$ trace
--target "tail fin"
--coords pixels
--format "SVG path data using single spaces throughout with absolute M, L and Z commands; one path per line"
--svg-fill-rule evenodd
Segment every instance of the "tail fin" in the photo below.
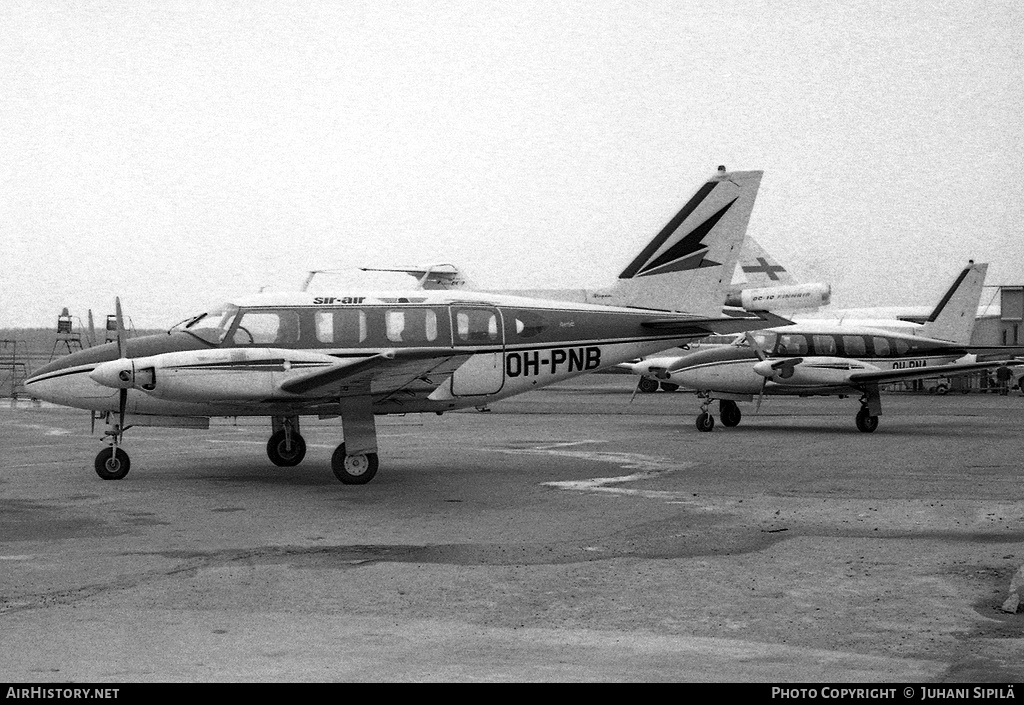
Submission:
M 781 285 L 792 285 L 798 283 L 787 269 L 771 255 L 752 237 L 747 237 L 743 244 L 740 254 L 734 283 L 742 284 L 735 289 L 748 288 L 760 288 Z
M 720 166 L 718 173 L 709 179 L 657 235 L 622 272 L 613 291 L 601 297 L 600 302 L 614 305 L 680 311 L 704 315 L 719 315 L 737 263 L 763 171 L 729 172 Z
M 922 329 L 923 335 L 962 344 L 969 344 L 974 327 L 988 263 L 974 264 L 973 259 L 967 267 L 963 270 L 924 323 Z

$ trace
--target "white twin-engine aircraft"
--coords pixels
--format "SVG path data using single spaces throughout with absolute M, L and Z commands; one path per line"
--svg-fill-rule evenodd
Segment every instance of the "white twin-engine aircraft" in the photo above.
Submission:
M 32 397 L 88 410 L 106 420 L 105 438 L 109 444 L 96 458 L 95 469 L 102 479 L 122 479 L 131 465 L 120 443 L 127 428 L 144 425 L 207 428 L 213 416 L 270 416 L 272 429 L 266 452 L 276 466 L 295 466 L 307 451 L 300 430 L 300 415 L 341 416 L 344 439 L 332 456 L 332 470 L 343 484 L 364 484 L 373 478 L 378 466 L 375 414 L 441 412 L 482 405 L 719 332 L 751 331 L 786 321 L 771 314 L 721 316 L 721 309 L 763 172 L 719 172 L 702 187 L 620 275 L 615 306 L 547 301 L 458 290 L 423 290 L 383 293 L 343 291 L 331 296 L 300 292 L 248 296 L 203 313 L 159 335 L 127 339 L 117 302 L 118 340 L 64 357 L 38 370 L 24 385 Z
M 970 341 L 987 265 L 972 263 L 963 270 L 923 325 L 880 321 L 871 326 L 808 319 L 791 325 L 748 333 L 734 344 L 674 357 L 652 358 L 632 367 L 636 373 L 649 375 L 695 391 L 704 399 L 695 424 L 700 431 L 711 431 L 715 424 L 708 405 L 718 398 L 721 421 L 725 426 L 738 426 L 742 415 L 736 401 L 760 400 L 765 395 L 860 395 L 861 407 L 855 418 L 858 430 L 869 433 L 876 430 L 881 409 L 879 385 L 900 381 L 959 375 L 981 370 L 1021 364 L 1012 357 L 1021 354 L 1021 348 L 971 346 Z

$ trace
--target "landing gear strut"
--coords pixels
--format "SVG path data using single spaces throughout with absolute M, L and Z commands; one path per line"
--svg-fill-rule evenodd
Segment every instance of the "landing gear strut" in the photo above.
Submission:
M 332 470 L 339 481 L 345 484 L 365 484 L 372 480 L 378 470 L 377 438 L 371 397 L 347 397 L 341 414 L 344 440 L 333 453 L 331 462 Z
M 856 426 L 861 432 L 868 433 L 874 432 L 878 426 L 878 416 L 881 415 L 881 406 L 878 385 L 871 385 L 864 389 L 864 395 L 860 398 L 861 408 L 856 416 Z

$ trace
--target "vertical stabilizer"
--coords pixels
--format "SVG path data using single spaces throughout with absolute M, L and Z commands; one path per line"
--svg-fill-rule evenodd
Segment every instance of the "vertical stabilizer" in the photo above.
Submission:
M 988 264 L 975 264 L 972 260 L 969 265 L 963 270 L 924 323 L 922 327 L 922 334 L 926 336 L 954 342 L 960 344 L 969 344 L 975 323 Z
M 614 305 L 689 312 L 704 315 L 719 315 L 737 263 L 763 171 L 728 172 L 721 166 L 718 173 L 706 182 L 622 272 L 613 290 L 598 293 L 595 302 Z
M 748 236 L 744 241 L 739 257 L 737 267 L 732 282 L 736 291 L 742 288 L 762 288 L 785 285 L 793 285 L 798 283 L 788 270 L 770 254 L 752 237 Z

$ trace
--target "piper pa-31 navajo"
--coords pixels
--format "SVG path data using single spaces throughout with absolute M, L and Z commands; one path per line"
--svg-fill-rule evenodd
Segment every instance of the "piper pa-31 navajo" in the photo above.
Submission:
M 121 445 L 125 430 L 151 424 L 206 429 L 214 416 L 270 416 L 272 433 L 266 446 L 269 459 L 278 466 L 297 466 L 307 451 L 299 426 L 300 416 L 341 417 L 343 441 L 332 456 L 332 470 L 343 484 L 364 484 L 374 477 L 379 463 L 374 415 L 449 411 L 483 405 L 718 332 L 755 330 L 786 321 L 771 314 L 721 316 L 720 308 L 745 232 L 762 172 L 722 172 L 709 179 L 620 275 L 617 307 L 491 295 L 459 289 L 374 293 L 344 290 L 330 296 L 303 292 L 252 295 L 208 310 L 162 334 L 127 339 L 117 302 L 117 341 L 63 357 L 39 369 L 24 385 L 33 397 L 98 413 L 106 422 L 105 438 L 110 445 L 97 455 L 94 468 L 102 479 L 122 479 L 131 465 Z
M 752 401 L 756 394 L 759 406 L 763 395 L 860 395 L 861 407 L 855 418 L 858 430 L 869 433 L 876 430 L 881 409 L 879 384 L 962 374 L 1019 363 L 1011 357 L 1022 352 L 1020 348 L 985 348 L 969 344 L 987 265 L 972 263 L 964 269 L 933 312 L 928 321 L 913 332 L 897 332 L 879 321 L 877 327 L 807 320 L 795 324 L 747 333 L 734 344 L 695 352 L 660 363 L 659 376 L 685 388 L 697 391 L 704 400 L 695 424 L 700 431 L 711 431 L 715 424 L 708 405 L 717 398 L 723 425 L 738 426 L 742 415 L 735 401 Z

